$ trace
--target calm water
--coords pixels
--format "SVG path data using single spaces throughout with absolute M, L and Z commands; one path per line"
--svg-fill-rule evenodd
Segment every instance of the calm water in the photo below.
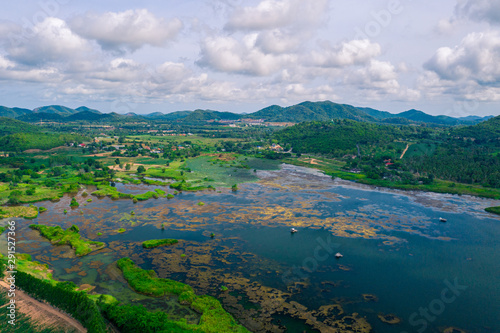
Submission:
M 33 221 L 19 219 L 20 234 L 18 251 L 32 254 L 35 260 L 48 263 L 54 270 L 54 277 L 95 285 L 98 292 L 108 292 L 123 300 L 133 301 L 154 308 L 163 308 L 196 322 L 196 314 L 170 300 L 156 300 L 133 293 L 118 275 L 112 263 L 123 256 L 129 256 L 143 268 L 153 269 L 162 277 L 174 278 L 191 284 L 198 292 L 215 295 L 243 323 L 249 326 L 256 321 L 260 311 L 277 310 L 265 324 L 277 331 L 284 328 L 288 332 L 317 331 L 306 323 L 296 311 L 282 311 L 279 304 L 269 306 L 267 294 L 287 293 L 280 302 L 299 305 L 303 313 L 313 314 L 319 322 L 328 322 L 328 317 L 319 315 L 320 306 L 339 304 L 343 309 L 344 315 L 357 313 L 368 321 L 374 332 L 439 332 L 448 327 L 455 327 L 470 332 L 500 332 L 500 250 L 498 241 L 500 234 L 500 219 L 483 212 L 484 207 L 500 204 L 491 200 L 436 194 L 402 194 L 365 188 L 345 182 L 336 182 L 313 171 L 285 165 L 281 171 L 258 172 L 262 182 L 242 185 L 237 193 L 226 190 L 220 192 L 184 193 L 171 200 L 163 198 L 134 204 L 128 200 L 97 199 L 65 215 L 61 213 L 69 204 L 69 197 L 57 203 L 43 203 L 49 210 Z M 106 242 L 107 248 L 82 258 L 67 258 L 68 247 L 54 247 L 26 226 L 32 223 L 55 224 L 67 227 L 77 223 L 83 237 Z M 140 245 L 143 240 L 168 237 L 182 240 L 177 246 L 145 250 Z M 383 322 L 378 318 L 380 314 L 397 316 L 402 322 L 392 325 Z M 228 286 L 230 293 L 218 290 L 221 283 Z M 292 226 L 300 230 L 295 235 L 288 232 Z M 338 260 L 333 256 L 340 251 L 344 256 Z M 125 234 L 115 232 L 120 227 L 126 228 Z M 445 223 L 439 222 L 439 216 L 449 220 Z M 213 240 L 209 236 L 211 231 L 217 235 Z M 130 187 L 130 191 L 137 191 L 140 187 Z M 148 186 L 148 190 L 162 187 Z M 85 199 L 77 197 L 82 204 Z M 197 205 L 202 200 L 205 206 Z M 2 250 L 5 241 L 2 235 Z

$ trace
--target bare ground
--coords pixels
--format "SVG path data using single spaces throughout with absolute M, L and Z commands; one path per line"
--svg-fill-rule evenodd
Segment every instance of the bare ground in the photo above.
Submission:
M 32 319 L 33 321 L 42 326 L 60 329 L 67 332 L 87 332 L 87 330 L 76 320 L 68 315 L 63 313 L 49 305 L 40 302 L 23 292 L 17 289 L 15 298 L 17 311 L 24 314 Z M 0 287 L 4 289 L 9 289 L 8 284 L 4 281 L 0 281 Z

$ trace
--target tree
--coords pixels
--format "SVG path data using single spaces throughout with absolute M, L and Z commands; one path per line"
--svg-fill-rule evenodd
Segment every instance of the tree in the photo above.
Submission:
M 142 173 L 146 172 L 146 170 L 144 166 L 140 165 L 137 169 L 137 173 Z
M 131 166 L 128 162 L 125 167 L 125 168 L 127 171 L 131 169 Z

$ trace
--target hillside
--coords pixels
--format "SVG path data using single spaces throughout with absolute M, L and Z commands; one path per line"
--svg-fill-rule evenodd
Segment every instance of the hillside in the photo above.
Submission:
M 180 118 L 182 122 L 187 123 L 191 123 L 210 120 L 235 120 L 241 118 L 241 115 L 229 112 L 224 112 L 209 110 L 199 110 L 199 109 L 189 113 L 186 117 Z
M 366 113 L 351 105 L 338 104 L 328 101 L 324 101 L 322 102 L 305 102 L 284 108 L 276 105 L 271 106 L 250 114 L 246 117 L 257 119 L 264 119 L 265 121 L 278 122 L 293 122 L 316 121 L 325 121 L 333 119 L 348 119 L 362 121 L 375 121 L 375 119 Z
M 22 132 L 37 132 L 40 130 L 35 126 L 31 125 L 22 121 L 5 117 L 0 117 L 0 136 L 1 136 Z
M 477 141 L 488 142 L 493 142 L 500 143 L 500 116 L 498 116 L 488 120 L 475 125 L 464 127 L 458 128 L 452 131 L 452 135 L 456 137 L 465 138 L 472 138 Z
M 45 106 L 37 108 L 36 108 L 32 111 L 35 113 L 39 113 L 44 112 L 42 113 L 58 114 L 62 116 L 68 116 L 78 112 L 74 109 L 63 106 L 57 105 L 51 105 L 49 106 Z
M 0 106 L 0 117 L 5 117 L 14 118 L 27 114 L 31 113 L 32 111 L 28 109 L 19 108 L 13 107 L 15 108 L 4 107 L 6 106 Z

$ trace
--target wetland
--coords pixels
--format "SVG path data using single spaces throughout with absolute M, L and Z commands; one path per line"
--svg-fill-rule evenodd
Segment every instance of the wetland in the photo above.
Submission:
M 162 194 L 143 201 L 99 195 L 89 202 L 86 194 L 96 190 L 92 186 L 64 196 L 58 201 L 34 203 L 48 210 L 31 219 L 15 218 L 18 230 L 17 251 L 31 255 L 33 259 L 50 267 L 54 279 L 92 286 L 92 292 L 111 295 L 121 302 L 144 305 L 147 309 L 165 311 L 173 321 L 183 319 L 197 325 L 201 315 L 176 295 L 155 297 L 133 291 L 116 262 L 126 256 L 143 270 L 153 270 L 157 278 L 174 280 L 192 287 L 196 295 L 214 296 L 238 322 L 252 332 L 416 332 L 425 325 L 429 332 L 461 330 L 468 332 L 485 332 L 500 331 L 498 322 L 500 287 L 498 283 L 500 255 L 497 239 L 500 235 L 500 217 L 483 211 L 486 207 L 499 206 L 500 200 L 424 192 L 406 192 L 377 188 L 332 178 L 312 169 L 284 164 L 278 169 L 250 171 L 236 168 L 224 178 L 207 168 L 197 176 L 201 182 L 212 176 L 215 185 L 232 185 L 230 176 L 246 178 L 235 190 L 223 188 L 178 192 L 164 185 L 132 184 L 116 183 L 118 192 L 136 196 L 149 192 Z M 78 239 L 104 244 L 79 257 L 68 245 L 54 245 L 30 226 L 34 224 L 56 226 L 62 231 L 78 226 Z M 461 287 L 451 303 L 439 303 L 442 293 L 451 283 Z M 143 241 L 175 239 L 169 246 L 143 247 Z M 66 210 L 73 199 L 80 204 L 78 208 Z M 427 318 L 419 311 L 426 308 L 434 314 Z M 1 236 L 0 248 L 5 249 L 6 238 Z M 336 252 L 343 253 L 343 258 L 335 259 Z M 208 157 L 194 162 L 206 164 Z M 298 229 L 297 233 L 289 233 L 292 227 Z M 440 217 L 448 219 L 446 223 L 439 222 Z

